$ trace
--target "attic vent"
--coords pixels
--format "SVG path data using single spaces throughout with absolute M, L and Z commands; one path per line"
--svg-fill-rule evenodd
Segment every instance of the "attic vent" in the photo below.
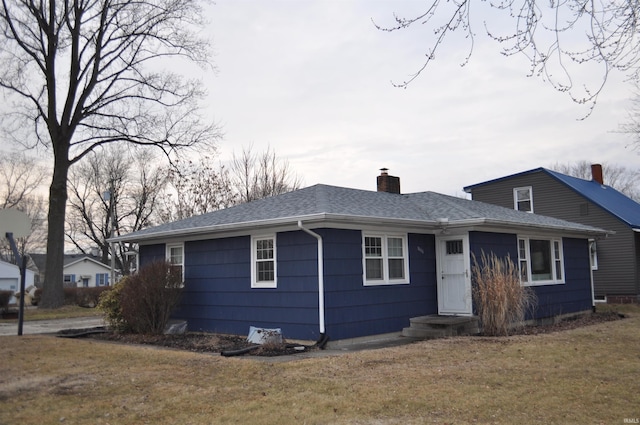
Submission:
M 579 209 L 580 207 L 580 216 L 588 216 L 589 214 L 589 207 L 588 203 L 581 203 Z

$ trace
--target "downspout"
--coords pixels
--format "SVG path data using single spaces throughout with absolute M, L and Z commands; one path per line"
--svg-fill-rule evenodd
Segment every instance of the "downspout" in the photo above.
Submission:
M 326 334 L 325 329 L 324 288 L 323 250 L 323 240 L 320 235 L 304 227 L 300 219 L 298 222 L 298 227 L 305 232 L 317 239 L 318 275 L 318 293 L 319 323 L 320 337 L 316 344 L 322 349 L 326 344 L 329 338 Z
M 595 314 L 596 310 L 595 287 L 594 282 L 594 278 L 593 267 L 591 251 L 591 244 L 588 239 L 589 255 L 589 262 L 590 268 L 589 266 L 590 276 L 591 297 L 592 299 L 592 310 Z

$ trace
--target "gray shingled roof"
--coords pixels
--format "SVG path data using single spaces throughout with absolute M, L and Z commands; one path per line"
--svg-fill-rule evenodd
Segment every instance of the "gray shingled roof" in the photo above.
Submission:
M 426 229 L 436 229 L 441 226 L 440 219 L 447 218 L 449 226 L 465 225 L 515 226 L 554 229 L 587 234 L 605 234 L 603 230 L 588 226 L 548 217 L 513 210 L 485 203 L 458 198 L 431 192 L 423 192 L 403 195 L 345 188 L 319 184 L 273 197 L 266 198 L 225 209 L 145 229 L 112 239 L 116 241 L 138 241 L 183 235 L 204 234 L 238 228 L 270 226 L 312 219 L 337 221 L 346 220 L 353 221 L 389 223 L 424 225 Z

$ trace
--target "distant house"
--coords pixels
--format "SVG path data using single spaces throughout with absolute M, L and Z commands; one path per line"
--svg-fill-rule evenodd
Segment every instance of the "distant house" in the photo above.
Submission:
M 0 260 L 0 291 L 7 291 L 18 292 L 20 289 L 20 271 L 19 266 Z M 25 288 L 34 285 L 34 271 L 27 269 L 25 273 Z M 15 297 L 14 297 L 9 300 L 10 304 L 17 302 Z
M 101 262 L 98 257 L 84 254 L 64 254 L 63 278 L 65 287 L 85 287 L 108 286 L 110 283 L 110 278 L 111 270 L 110 266 Z M 38 268 L 38 282 L 44 282 L 46 259 L 46 254 L 32 254 L 31 256 Z
M 596 298 L 610 302 L 640 302 L 640 205 L 611 187 L 604 184 L 602 167 L 596 163 L 592 167 L 592 181 L 569 176 L 544 168 L 539 168 L 468 186 L 463 189 L 472 195 L 472 199 L 519 210 L 558 218 L 614 231 L 616 233 L 590 239 L 590 250 Z
M 250 326 L 281 329 L 286 338 L 314 340 L 327 335 L 334 340 L 397 332 L 409 325 L 410 318 L 427 315 L 448 315 L 471 316 L 475 312 L 471 297 L 472 254 L 480 257 L 483 251 L 518 260 L 520 249 L 526 247 L 527 255 L 544 254 L 545 270 L 532 269 L 528 257 L 519 258 L 524 270 L 524 283 L 533 287 L 540 298 L 535 318 L 588 310 L 592 308 L 589 254 L 589 240 L 606 234 L 598 228 L 430 192 L 400 194 L 400 181 L 383 169 L 376 192 L 317 184 L 310 187 L 116 237 L 115 242 L 138 242 L 140 265 L 165 258 L 182 269 L 185 283 L 182 302 L 175 316 L 187 320 L 189 329 L 246 335 Z

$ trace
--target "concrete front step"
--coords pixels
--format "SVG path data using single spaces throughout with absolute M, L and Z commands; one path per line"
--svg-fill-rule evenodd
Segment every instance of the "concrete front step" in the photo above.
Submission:
M 478 320 L 476 317 L 461 316 L 445 316 L 430 315 L 410 319 L 410 327 L 402 329 L 402 336 L 419 339 L 431 339 L 465 335 L 474 335 L 479 333 Z

